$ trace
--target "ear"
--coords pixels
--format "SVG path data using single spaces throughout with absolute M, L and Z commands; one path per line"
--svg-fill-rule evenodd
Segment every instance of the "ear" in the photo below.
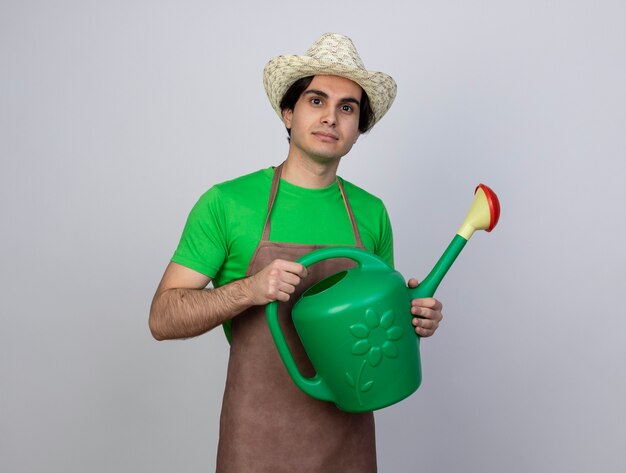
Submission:
M 291 126 L 293 114 L 293 110 L 291 109 L 283 109 L 281 113 L 283 122 L 284 123 L 286 128 L 291 129 Z

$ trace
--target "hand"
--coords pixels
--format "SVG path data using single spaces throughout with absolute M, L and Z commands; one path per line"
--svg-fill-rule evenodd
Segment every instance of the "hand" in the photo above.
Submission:
M 443 318 L 442 311 L 442 303 L 433 298 L 422 298 L 420 299 L 413 299 L 411 303 L 411 313 L 415 316 L 412 321 L 416 334 L 422 337 L 428 337 L 434 334 Z M 413 278 L 408 281 L 408 286 L 413 288 L 418 286 L 418 281 Z
M 263 269 L 246 280 L 250 291 L 250 295 L 253 305 L 264 305 L 276 300 L 284 302 L 288 301 L 295 288 L 308 274 L 306 267 L 298 263 L 280 259 L 276 259 Z

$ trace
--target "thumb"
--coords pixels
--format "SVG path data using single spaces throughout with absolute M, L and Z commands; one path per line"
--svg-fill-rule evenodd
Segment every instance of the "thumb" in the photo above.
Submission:
M 410 278 L 408 282 L 408 286 L 411 288 L 414 288 L 418 286 L 419 284 L 418 280 L 414 278 Z

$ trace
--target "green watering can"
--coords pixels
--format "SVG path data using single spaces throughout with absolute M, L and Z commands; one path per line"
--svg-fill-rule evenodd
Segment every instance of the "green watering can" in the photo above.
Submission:
M 419 339 L 415 334 L 410 311 L 411 300 L 415 298 L 432 297 L 443 278 L 475 230 L 491 231 L 499 220 L 500 206 L 496 194 L 486 185 L 481 184 L 476 188 L 474 199 L 464 223 L 428 276 L 415 289 L 408 288 L 402 275 L 388 266 L 381 258 L 360 249 L 341 247 L 324 248 L 305 255 L 298 260 L 304 267 L 329 258 L 349 258 L 356 262 L 357 266 L 325 278 L 304 292 L 292 309 L 292 318 L 298 334 L 316 373 L 312 378 L 306 378 L 300 373 L 288 346 L 278 320 L 278 301 L 268 304 L 266 311 L 269 327 L 280 355 L 291 377 L 300 389 L 316 399 L 333 402 L 341 409 L 348 412 L 364 412 L 383 408 L 403 400 L 417 390 L 421 382 Z

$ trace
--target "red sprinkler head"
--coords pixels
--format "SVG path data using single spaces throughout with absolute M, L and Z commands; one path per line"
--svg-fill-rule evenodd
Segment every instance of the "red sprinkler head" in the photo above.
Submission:
M 481 183 L 475 188 L 475 194 L 479 188 L 483 191 L 486 197 L 489 206 L 490 216 L 490 221 L 489 226 L 485 230 L 489 232 L 497 225 L 500 215 L 500 204 L 497 196 L 493 190 L 486 185 Z

